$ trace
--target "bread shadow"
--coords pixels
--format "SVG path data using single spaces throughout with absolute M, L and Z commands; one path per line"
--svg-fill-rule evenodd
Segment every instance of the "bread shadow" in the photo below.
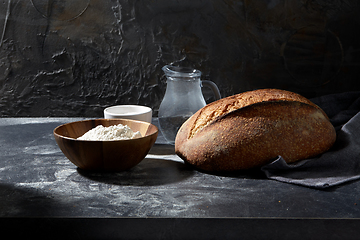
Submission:
M 185 162 L 185 164 L 188 168 L 192 168 L 197 171 L 204 174 L 215 175 L 213 176 L 224 177 L 234 178 L 245 179 L 243 178 L 250 179 L 267 179 L 267 178 L 264 172 L 259 168 L 255 168 L 243 170 L 225 171 L 208 171 L 196 168 L 188 163 Z

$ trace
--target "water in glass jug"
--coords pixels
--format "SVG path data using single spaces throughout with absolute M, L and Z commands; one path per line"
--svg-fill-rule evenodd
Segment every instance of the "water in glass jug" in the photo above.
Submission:
M 160 105 L 158 115 L 159 123 L 159 127 L 164 137 L 170 144 L 174 144 L 176 135 L 179 129 L 184 122 L 197 111 L 206 105 L 206 103 L 201 90 L 201 85 L 210 87 L 214 92 L 216 100 L 221 98 L 219 90 L 216 85 L 216 84 L 208 80 L 200 80 L 201 75 L 201 71 L 190 68 L 167 65 L 162 68 L 167 78 L 167 86 L 164 97 Z

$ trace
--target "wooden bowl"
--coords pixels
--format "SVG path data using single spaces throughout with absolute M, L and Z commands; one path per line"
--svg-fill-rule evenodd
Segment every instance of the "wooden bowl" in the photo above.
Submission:
M 92 120 L 87 120 L 74 122 L 61 125 L 55 128 L 53 132 L 56 141 L 61 150 L 68 159 L 74 164 L 80 168 L 85 170 L 106 171 L 121 171 L 132 168 L 143 160 L 157 139 L 158 133 L 158 128 L 154 125 L 150 123 L 140 121 L 123 119 L 94 119 Z M 143 137 L 134 139 L 109 141 L 100 141 L 78 140 L 77 138 L 98 125 L 102 125 L 105 127 L 120 124 L 129 126 L 134 131 L 139 131 Z

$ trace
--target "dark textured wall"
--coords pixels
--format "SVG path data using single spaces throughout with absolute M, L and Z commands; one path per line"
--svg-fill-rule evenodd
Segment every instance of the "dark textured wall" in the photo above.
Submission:
M 358 90 L 360 54 L 359 14 L 360 2 L 356 0 L 256 0 L 211 0 L 207 1 L 187 0 L 178 1 L 164 0 L 57 0 L 0 0 L 0 116 L 74 116 L 101 117 L 103 108 L 114 104 L 141 104 L 153 107 L 156 113 L 166 87 L 161 67 L 166 64 L 176 62 L 200 69 L 206 79 L 210 79 L 217 83 L 224 97 L 248 90 L 269 87 L 291 90 L 309 97 L 313 97 L 330 93 Z

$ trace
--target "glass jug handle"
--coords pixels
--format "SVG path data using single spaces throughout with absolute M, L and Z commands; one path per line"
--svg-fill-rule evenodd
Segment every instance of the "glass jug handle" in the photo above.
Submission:
M 202 85 L 211 88 L 215 96 L 216 101 L 217 100 L 221 99 L 221 95 L 219 90 L 217 86 L 214 82 L 207 80 L 201 80 Z

